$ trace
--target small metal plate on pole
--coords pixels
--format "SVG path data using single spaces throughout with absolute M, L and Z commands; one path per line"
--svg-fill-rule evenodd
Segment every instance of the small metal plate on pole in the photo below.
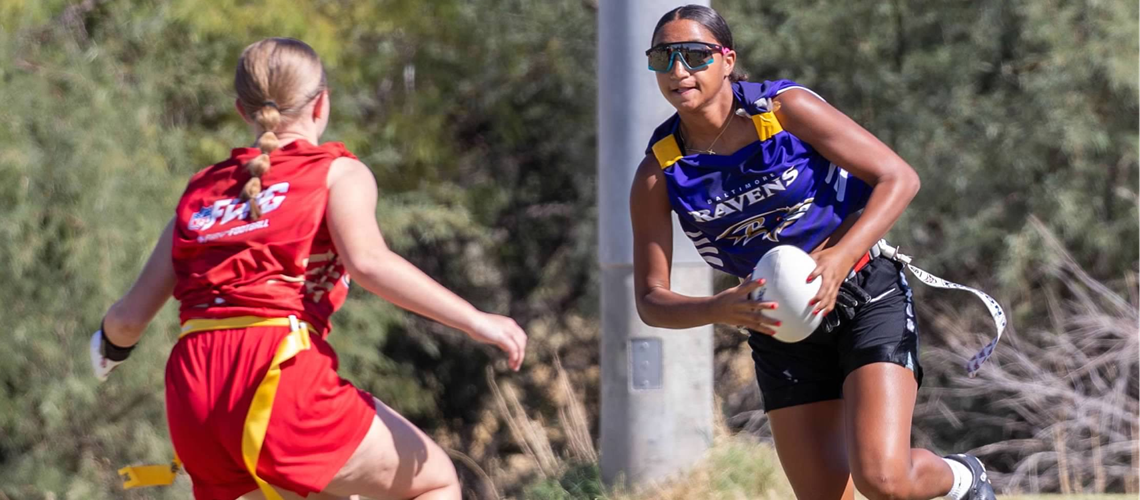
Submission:
M 638 338 L 631 340 L 630 354 L 631 372 L 631 377 L 634 390 L 656 390 L 662 388 L 662 343 L 660 338 Z

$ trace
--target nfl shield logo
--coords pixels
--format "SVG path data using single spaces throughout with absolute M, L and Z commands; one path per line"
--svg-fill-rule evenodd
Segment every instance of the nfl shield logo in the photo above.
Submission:
M 214 219 L 212 212 L 212 207 L 207 206 L 202 208 L 190 218 L 188 225 L 188 229 L 192 231 L 197 231 L 205 229 L 213 225 Z

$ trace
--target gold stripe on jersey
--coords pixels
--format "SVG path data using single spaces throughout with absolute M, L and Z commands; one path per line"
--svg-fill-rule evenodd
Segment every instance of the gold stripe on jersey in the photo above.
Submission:
M 759 139 L 762 142 L 769 139 L 783 130 L 782 126 L 776 117 L 773 112 L 767 112 L 751 116 L 752 120 L 757 131 Z
M 680 160 L 683 156 L 678 143 L 674 135 L 670 134 L 659 140 L 652 146 L 652 150 L 662 169 L 672 166 L 676 161 Z

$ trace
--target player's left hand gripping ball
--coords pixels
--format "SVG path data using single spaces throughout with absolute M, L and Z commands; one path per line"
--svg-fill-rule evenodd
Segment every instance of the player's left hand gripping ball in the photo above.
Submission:
M 105 339 L 102 327 L 92 335 L 90 342 L 90 357 L 94 374 L 101 382 L 106 380 L 110 372 L 118 365 L 127 359 L 133 347 L 125 348 L 120 348 L 112 344 Z

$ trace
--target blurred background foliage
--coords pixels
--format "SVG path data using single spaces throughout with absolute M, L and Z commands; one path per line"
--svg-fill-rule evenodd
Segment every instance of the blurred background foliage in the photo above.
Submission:
M 241 48 L 264 36 L 292 36 L 312 44 L 325 60 L 333 99 L 333 120 L 325 139 L 345 142 L 376 174 L 383 198 L 376 214 L 391 246 L 480 308 L 514 316 L 533 338 L 523 372 L 509 376 L 494 353 L 451 331 L 356 290 L 334 325 L 342 375 L 407 415 L 451 450 L 471 497 L 526 496 L 564 473 L 588 476 L 597 427 L 596 116 L 596 3 L 589 0 L 307 0 L 1 0 L 0 5 L 0 298 L 7 348 L 0 351 L 0 498 L 183 498 L 189 491 L 184 477 L 175 487 L 123 493 L 115 471 L 124 464 L 168 460 L 161 377 L 177 326 L 176 307 L 168 304 L 133 357 L 107 384 L 97 385 L 89 372 L 85 345 L 101 314 L 133 281 L 190 175 L 252 139 L 233 108 L 232 73 Z M 1072 348 L 1091 359 L 1125 351 L 1111 366 L 1051 360 L 1048 370 L 990 371 L 994 384 L 1034 373 L 1071 394 L 1013 410 L 1000 403 L 1027 389 L 1012 385 L 1003 394 L 965 380 L 960 363 L 985 342 L 988 318 L 973 298 L 918 289 L 927 377 L 916 420 L 916 440 L 941 451 L 988 451 L 1001 486 L 1024 491 L 1135 491 L 1138 222 L 1138 6 L 1126 0 L 979 0 L 754 2 L 714 1 L 733 27 L 742 66 L 754 80 L 789 78 L 807 84 L 897 150 L 922 176 L 924 188 L 890 236 L 923 267 L 939 275 L 988 290 L 1008 307 L 1013 325 L 1003 348 L 1045 353 Z M 726 331 L 718 334 L 718 391 L 729 428 L 767 435 L 743 340 Z M 1100 396 L 1125 411 L 1089 425 L 1082 404 Z M 1100 472 L 1066 472 L 1066 453 L 1099 453 Z M 1025 481 L 1016 474 L 1033 456 L 1033 474 L 1070 480 Z M 1071 408 L 1042 421 L 1024 408 Z M 1003 369 L 1034 360 L 1005 358 Z M 1093 454 L 1069 460 L 1093 464 Z

